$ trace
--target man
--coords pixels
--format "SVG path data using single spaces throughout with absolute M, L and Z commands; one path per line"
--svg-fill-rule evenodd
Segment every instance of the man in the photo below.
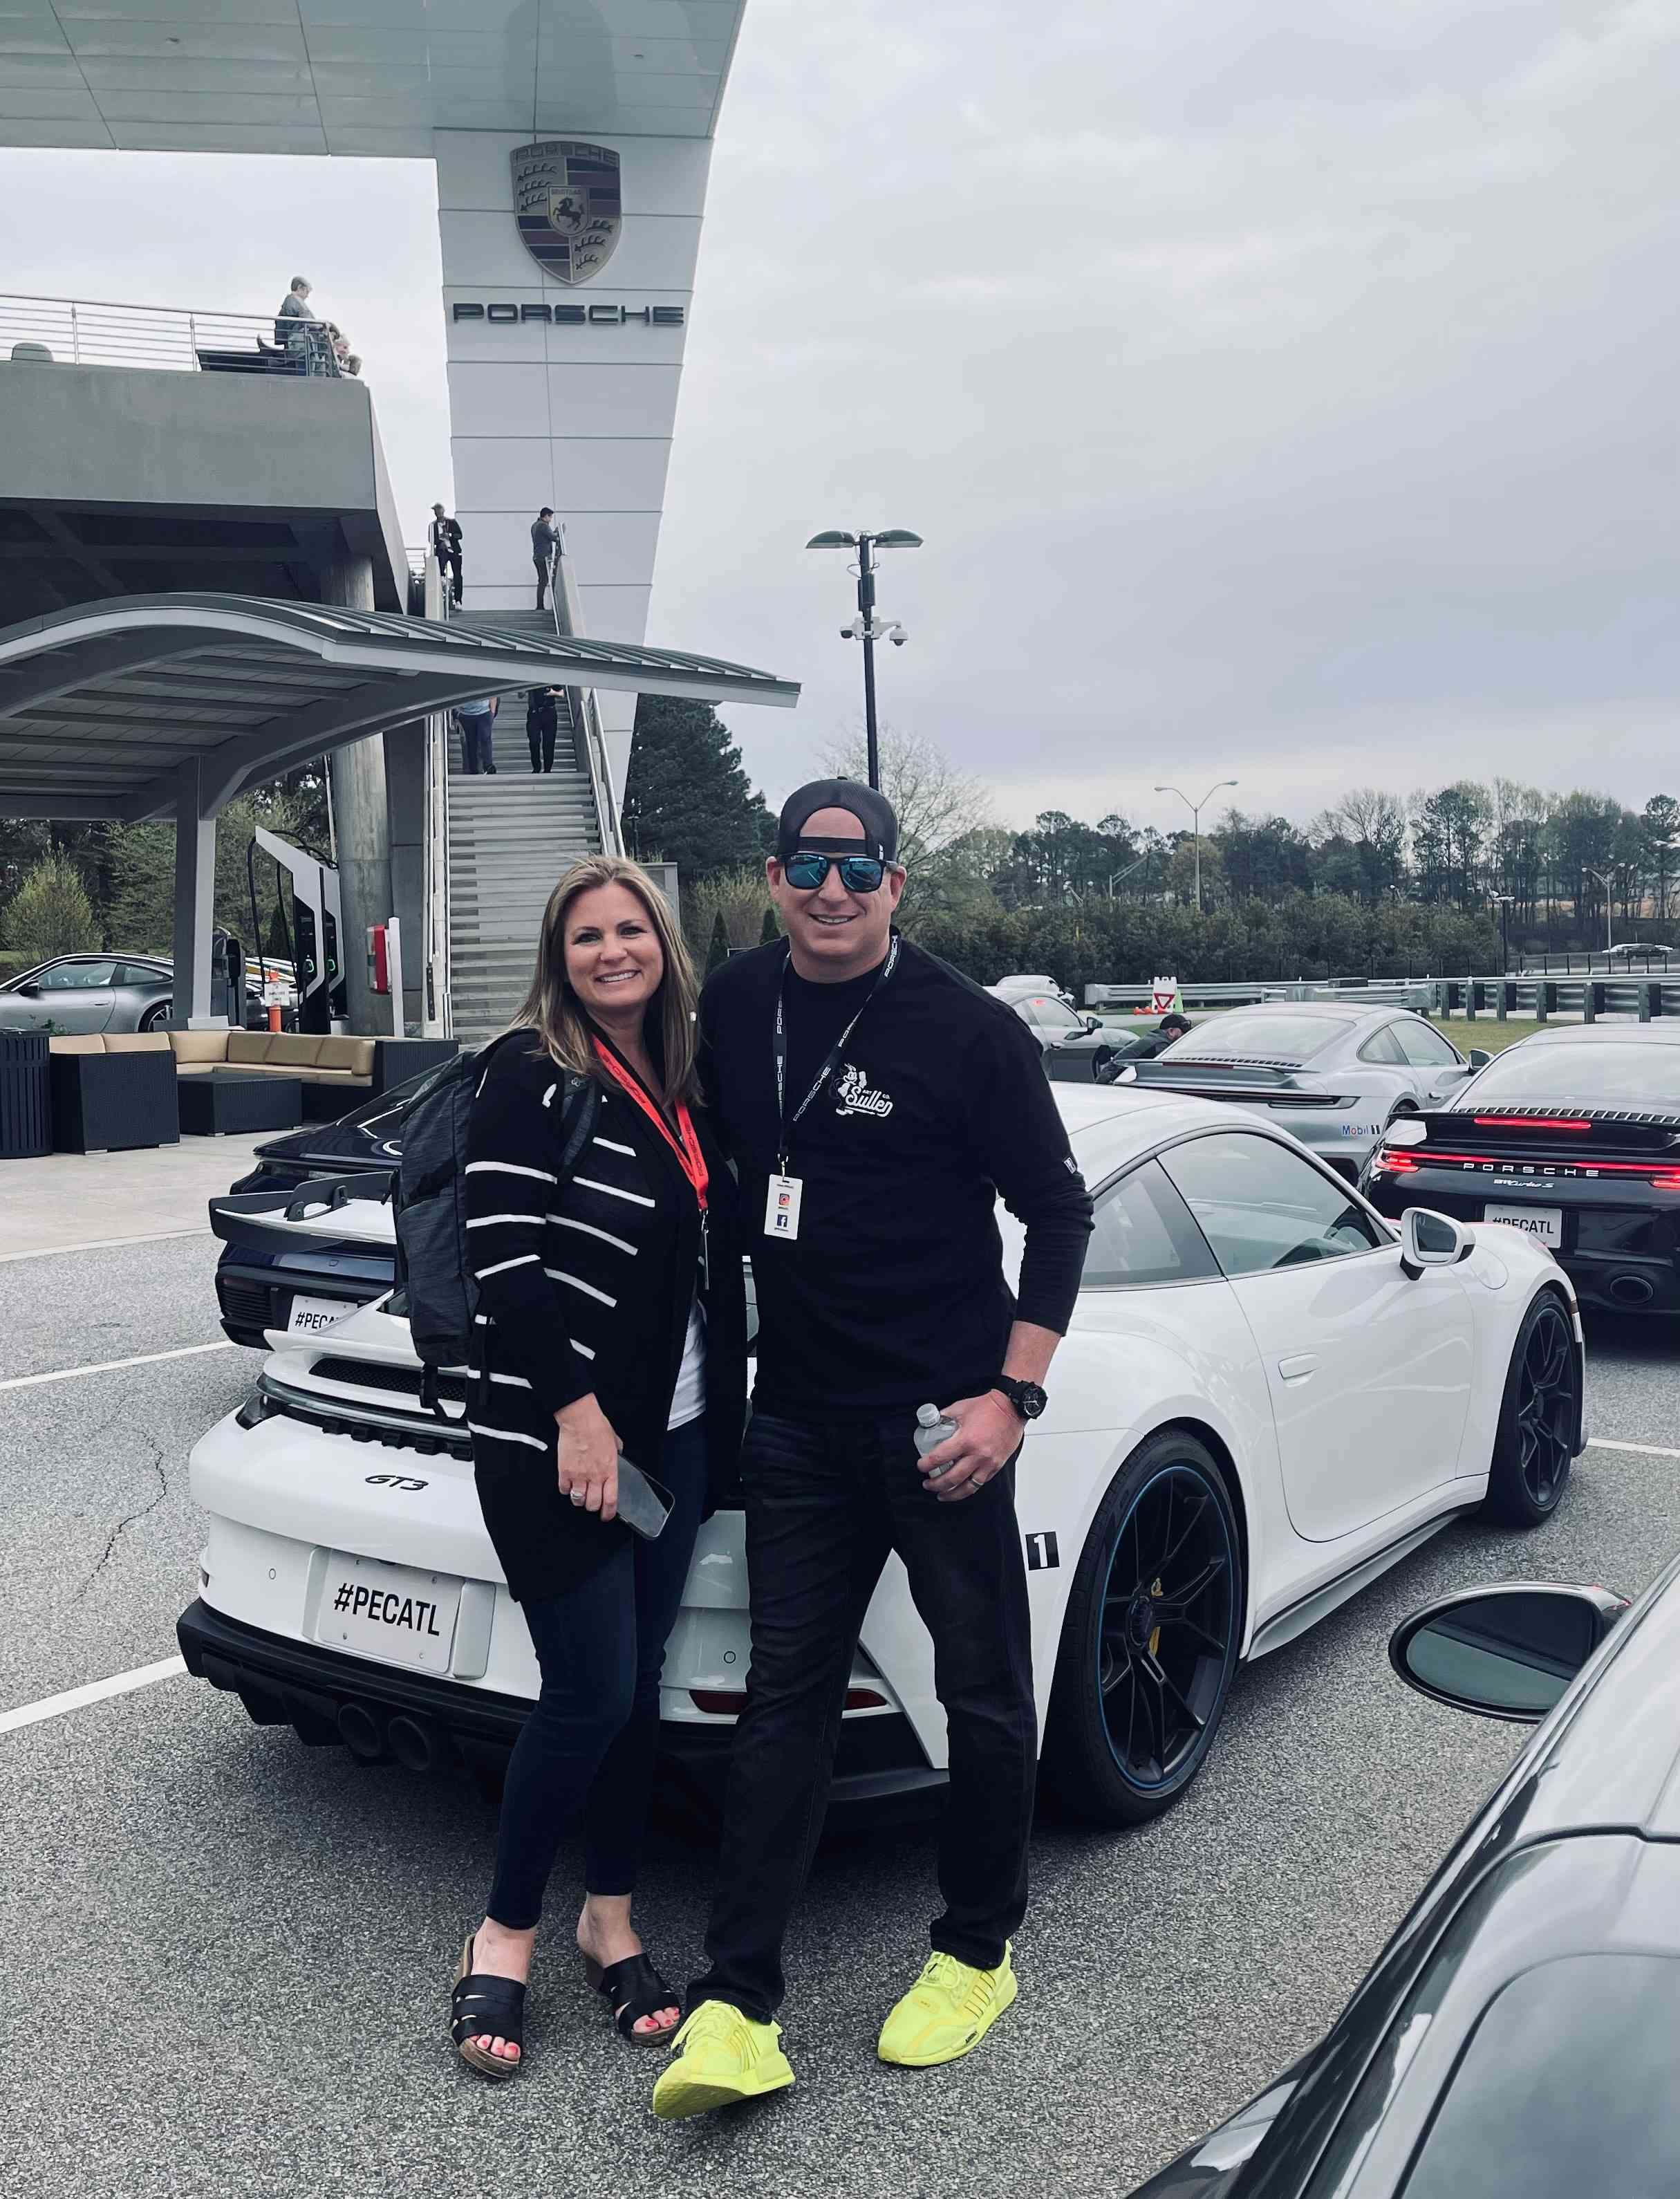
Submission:
M 536 610 L 545 610 L 546 592 L 554 575 L 554 563 L 561 545 L 560 531 L 554 526 L 552 507 L 544 506 L 531 528 L 533 558 L 536 571 Z
M 1075 1299 L 1092 1213 L 1031 1035 L 1012 1012 L 891 929 L 905 880 L 891 806 L 866 785 L 825 779 L 802 788 L 785 805 L 767 875 L 787 938 L 733 958 L 708 983 L 699 1010 L 703 1058 L 715 1122 L 738 1171 L 751 1237 L 760 1320 L 757 1382 L 743 1463 L 753 1642 L 746 1704 L 738 1725 L 704 1976 L 692 1986 L 677 2053 L 655 2089 L 655 2114 L 674 2120 L 792 2084 L 777 2023 L 784 1933 L 821 1827 L 855 1641 L 889 1551 L 897 1550 L 930 1634 L 949 1734 L 950 1791 L 938 1862 L 944 1905 L 923 1974 L 888 2015 L 877 2049 L 884 2061 L 925 2068 L 967 2053 L 1016 1998 L 1009 1941 L 1024 1913 L 1037 1747 L 1024 1551 L 1013 1507 L 1013 1462 Z M 1000 1192 L 1027 1227 L 1018 1303 L 1006 1286 L 994 1205 Z M 912 1433 L 920 1404 L 936 1403 L 958 1432 L 919 1461 Z
M 557 725 L 557 690 L 551 687 L 537 687 L 526 691 L 526 727 L 533 773 L 552 772 Z
M 295 371 L 311 373 L 317 371 L 317 349 L 321 331 L 318 318 L 307 303 L 312 288 L 306 277 L 294 277 L 275 319 L 274 329 L 275 343 L 292 354 Z
M 499 705 L 499 697 L 493 697 L 458 706 L 455 713 L 462 731 L 464 768 L 468 774 L 486 773 L 495 776 L 497 767 L 493 757 L 493 726 Z
M 463 534 L 458 519 L 446 516 L 444 505 L 437 502 L 432 508 L 434 516 L 429 530 L 429 544 L 438 560 L 440 575 L 447 583 L 452 575 L 452 599 L 457 609 L 461 605 L 463 584 L 462 557 Z
M 1144 1039 L 1123 1058 L 1127 1060 L 1139 1060 L 1156 1058 L 1193 1029 L 1189 1018 L 1174 1010 L 1160 1018 L 1154 1034 Z

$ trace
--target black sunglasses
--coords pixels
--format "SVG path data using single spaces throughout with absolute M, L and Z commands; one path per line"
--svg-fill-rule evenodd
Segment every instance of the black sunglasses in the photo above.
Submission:
M 822 887 L 832 866 L 838 868 L 843 884 L 850 893 L 870 894 L 880 889 L 887 866 L 882 860 L 860 856 L 835 856 L 820 853 L 802 851 L 790 855 L 784 862 L 784 873 L 789 885 L 799 891 L 814 891 Z

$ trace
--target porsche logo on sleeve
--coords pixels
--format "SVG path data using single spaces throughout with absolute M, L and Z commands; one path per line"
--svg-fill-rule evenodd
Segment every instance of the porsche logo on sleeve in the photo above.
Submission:
M 543 140 L 517 147 L 511 154 L 514 213 L 522 242 L 547 276 L 570 287 L 588 283 L 601 272 L 614 253 L 621 228 L 619 155 L 610 149 L 571 140 Z

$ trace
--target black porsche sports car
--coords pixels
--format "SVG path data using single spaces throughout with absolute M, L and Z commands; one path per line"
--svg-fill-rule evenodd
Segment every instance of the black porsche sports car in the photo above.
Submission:
M 1680 1560 L 1674 1560 L 1634 1607 L 1601 1589 L 1516 1583 L 1444 1597 L 1407 1619 L 1391 1642 L 1391 1659 L 1407 1683 L 1450 1706 L 1520 1723 L 1545 1722 L 1450 1853 L 1324 2039 L 1264 2093 L 1135 2192 L 1134 2199 L 1577 2199 L 1601 2193 L 1669 2194 L 1680 2190 L 1680 2094 L 1673 2082 L 1674 2039 L 1680 2034 Z
M 1444 1105 L 1390 1123 L 1366 1165 L 1361 1187 L 1380 1211 L 1397 1218 L 1411 1206 L 1425 1206 L 1461 1219 L 1507 1223 L 1545 1243 L 1574 1283 L 1582 1304 L 1625 1311 L 1672 1312 L 1680 1308 L 1680 1024 L 1576 1025 L 1537 1033 L 1499 1054 Z

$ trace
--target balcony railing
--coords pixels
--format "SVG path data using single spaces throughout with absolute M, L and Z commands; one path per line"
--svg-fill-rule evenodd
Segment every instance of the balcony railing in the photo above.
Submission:
M 342 371 L 327 325 L 321 321 L 277 321 L 277 317 L 0 294 L 0 359 L 190 371 L 224 371 L 340 376 Z M 277 328 L 287 332 L 288 342 L 277 343 Z

